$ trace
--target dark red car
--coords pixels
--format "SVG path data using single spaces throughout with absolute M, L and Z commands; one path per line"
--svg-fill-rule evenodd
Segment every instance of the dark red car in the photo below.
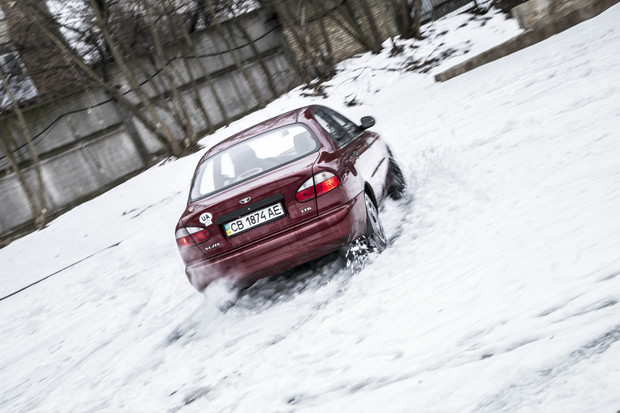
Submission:
M 379 252 L 386 247 L 386 240 L 377 210 L 386 194 L 398 198 L 406 188 L 403 177 L 386 144 L 379 135 L 368 130 L 375 122 L 371 116 L 362 118 L 360 127 L 332 109 L 320 106 L 309 106 L 292 111 L 268 120 L 235 135 L 212 147 L 201 159 L 194 174 L 187 206 L 176 227 L 176 239 L 190 283 L 200 291 L 216 279 L 225 278 L 242 288 L 261 278 L 302 264 L 344 247 L 361 238 Z

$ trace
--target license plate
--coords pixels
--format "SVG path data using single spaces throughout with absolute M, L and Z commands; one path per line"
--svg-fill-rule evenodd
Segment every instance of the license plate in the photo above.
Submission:
M 277 203 L 268 207 L 250 213 L 239 218 L 224 224 L 224 229 L 227 236 L 230 237 L 249 230 L 253 228 L 279 218 L 285 215 L 285 213 L 281 203 Z

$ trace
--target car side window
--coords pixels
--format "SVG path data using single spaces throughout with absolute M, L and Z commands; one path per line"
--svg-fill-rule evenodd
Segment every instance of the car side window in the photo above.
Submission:
M 329 134 L 340 147 L 344 146 L 354 138 L 347 130 L 343 128 L 341 124 L 331 116 L 323 109 L 319 109 L 314 111 L 314 116 L 317 121 Z
M 337 123 L 350 135 L 351 139 L 353 139 L 359 135 L 362 131 L 361 128 L 342 115 L 332 110 L 328 110 L 328 112 Z

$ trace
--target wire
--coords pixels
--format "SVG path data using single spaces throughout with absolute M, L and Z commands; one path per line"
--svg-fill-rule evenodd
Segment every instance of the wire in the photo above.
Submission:
M 1 298 L 0 297 L 0 301 L 7 299 L 35 285 L 40 283 L 45 280 L 66 270 L 73 267 L 82 262 L 89 259 L 98 254 L 102 252 L 115 247 L 121 244 L 121 242 L 111 245 L 96 252 L 69 265 L 61 269 L 38 280 L 20 289 Z
M 143 86 L 154 78 L 173 62 L 182 58 L 187 59 L 198 59 L 219 56 L 236 51 L 245 47 L 262 39 L 278 29 L 278 25 L 273 27 L 262 35 L 251 41 L 233 48 L 229 50 L 211 53 L 196 55 L 174 57 L 168 60 L 168 62 L 140 83 L 139 86 Z M 44 140 L 48 135 L 43 136 L 63 118 L 69 115 L 75 114 L 102 106 L 115 100 L 112 97 L 91 106 L 66 112 L 60 115 L 44 128 L 31 138 L 32 143 L 35 146 Z M 27 146 L 27 142 L 10 151 L 18 157 L 22 155 L 21 151 Z M 6 161 L 0 165 L 0 169 L 4 169 L 10 163 Z M 8 155 L 1 155 L 0 161 L 5 159 Z M 125 96 L 133 91 L 129 90 L 123 93 Z

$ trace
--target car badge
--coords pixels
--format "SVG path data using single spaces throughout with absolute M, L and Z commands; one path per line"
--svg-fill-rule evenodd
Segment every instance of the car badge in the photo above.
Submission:
M 207 212 L 200 215 L 199 220 L 204 226 L 208 226 L 212 224 L 212 217 L 213 217 L 211 213 L 210 213 Z
M 242 199 L 239 201 L 239 203 L 244 204 L 246 204 L 251 201 L 251 197 L 247 197 Z

